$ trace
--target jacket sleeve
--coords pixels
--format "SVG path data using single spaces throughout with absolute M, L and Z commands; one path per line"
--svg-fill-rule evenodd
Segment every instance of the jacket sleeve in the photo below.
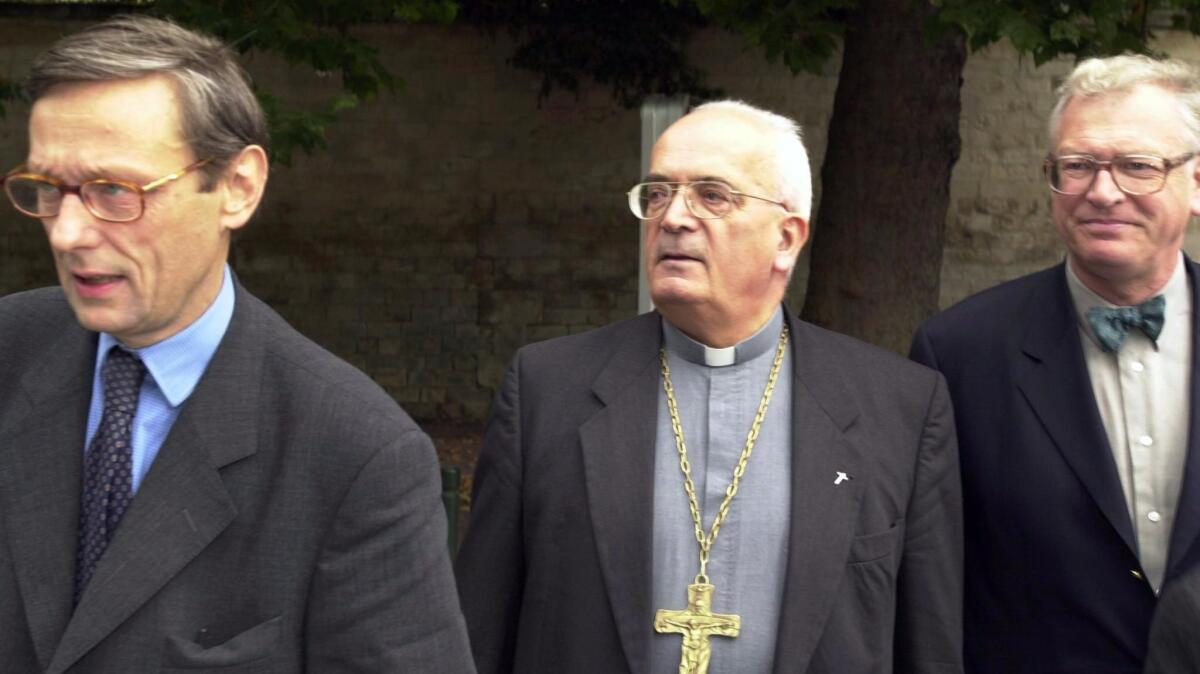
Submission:
M 916 362 L 936 370 L 938 369 L 937 358 L 927 331 L 923 325 L 914 336 L 910 346 L 909 358 Z
M 904 547 L 898 582 L 895 654 L 895 671 L 899 674 L 959 674 L 963 671 L 962 648 L 963 546 L 961 488 L 953 414 L 945 380 L 939 373 L 928 405 L 918 451 L 913 491 L 907 511 Z
M 485 674 L 513 672 L 517 633 L 520 626 L 525 570 L 523 547 L 521 402 L 519 386 L 521 357 L 519 352 L 505 375 L 495 400 L 475 473 L 470 521 L 456 564 L 459 591 L 478 671 Z
M 463 621 L 460 613 L 446 543 L 446 526 L 436 456 L 428 436 L 414 427 L 375 451 L 360 470 L 342 499 L 329 531 L 325 536 L 312 583 L 305 623 L 306 670 L 314 672 L 422 672 L 473 673 Z

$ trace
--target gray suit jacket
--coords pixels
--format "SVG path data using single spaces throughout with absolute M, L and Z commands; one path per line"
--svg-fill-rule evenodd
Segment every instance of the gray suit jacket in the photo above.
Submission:
M 654 610 L 651 601 L 653 472 L 658 403 L 660 318 L 648 314 L 601 329 L 525 347 L 517 353 L 498 393 L 476 474 L 471 521 L 457 564 L 460 592 L 479 672 L 647 674 Z M 776 653 L 775 672 L 822 674 L 909 672 L 961 672 L 961 535 L 958 469 L 952 416 L 944 382 L 938 374 L 886 352 L 794 319 L 788 314 L 793 336 L 792 491 L 790 543 Z M 835 486 L 838 471 L 854 478 Z
M 1149 634 L 1145 674 L 1195 674 L 1200 671 L 1200 599 L 1200 566 L 1195 566 L 1164 587 L 1157 605 Z
M 217 352 L 171 430 L 78 606 L 72 609 L 82 450 L 97 336 L 79 327 L 59 288 L 33 291 L 0 299 L 0 570 L 0 672 L 359 672 L 472 672 L 445 546 L 445 518 L 440 505 L 436 458 L 429 440 L 383 391 L 360 373 L 306 339 L 238 285 L 233 319 Z

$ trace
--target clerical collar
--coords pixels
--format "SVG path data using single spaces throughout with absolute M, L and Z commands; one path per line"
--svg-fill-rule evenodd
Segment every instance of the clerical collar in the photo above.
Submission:
M 1099 342 L 1087 318 L 1088 310 L 1094 307 L 1110 308 L 1117 307 L 1086 286 L 1073 270 L 1069 261 L 1065 264 L 1068 287 L 1076 312 L 1077 321 L 1088 338 L 1099 346 Z M 1186 268 L 1186 262 L 1181 251 L 1175 270 L 1169 280 L 1157 293 L 1165 296 L 1168 312 L 1173 307 L 1185 307 L 1191 305 Z
M 772 316 L 755 334 L 732 346 L 724 348 L 711 347 L 693 339 L 674 326 L 664 318 L 662 321 L 664 340 L 669 352 L 693 363 L 713 367 L 723 367 L 749 361 L 774 349 L 778 342 L 783 320 L 782 304 Z

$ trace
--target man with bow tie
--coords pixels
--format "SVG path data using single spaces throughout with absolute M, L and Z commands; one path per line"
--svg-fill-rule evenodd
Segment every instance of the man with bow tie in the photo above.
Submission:
M 926 322 L 914 338 L 911 357 L 943 372 L 950 384 L 960 442 L 966 540 L 964 640 L 966 672 L 1140 672 L 1159 590 L 1200 558 L 1200 432 L 1192 429 L 1193 406 L 1199 402 L 1194 374 L 1196 266 L 1181 251 L 1190 217 L 1200 211 L 1200 77 L 1190 65 L 1138 56 L 1122 56 L 1082 62 L 1062 85 L 1049 124 L 1049 153 L 1043 165 L 1055 223 L 1068 251 L 1064 263 L 975 295 Z

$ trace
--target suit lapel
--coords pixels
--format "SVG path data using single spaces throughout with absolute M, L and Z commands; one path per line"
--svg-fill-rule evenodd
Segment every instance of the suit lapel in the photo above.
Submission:
M 580 434 L 587 495 L 601 568 L 617 626 L 632 673 L 639 674 L 649 671 L 649 635 L 652 628 L 651 587 L 654 453 L 657 417 L 652 411 L 657 409 L 658 359 L 661 331 L 657 312 L 633 319 L 628 334 L 593 384 L 593 391 L 604 407 L 580 427 Z
M 256 411 L 263 351 L 260 334 L 261 305 L 238 286 L 234 315 L 222 343 L 168 435 L 74 613 L 50 664 L 49 673 L 63 672 L 145 604 L 233 521 L 237 512 L 219 473 L 220 468 L 255 453 L 257 430 Z
M 1016 383 L 1058 449 L 1114 529 L 1136 555 L 1137 547 L 1117 471 L 1094 397 L 1081 345 L 1075 308 L 1067 288 L 1065 262 L 1045 276 L 1045 282 L 1031 293 L 1025 315 L 1029 316 L 1029 324 L 1015 370 Z
M 788 313 L 793 338 L 792 473 L 791 523 L 787 565 L 774 668 L 775 673 L 805 671 L 829 616 L 845 566 L 866 479 L 855 479 L 837 486 L 834 482 L 838 471 L 852 476 L 859 475 L 859 451 L 845 435 L 859 413 L 857 407 L 836 365 L 835 357 L 827 352 L 817 329 L 798 321 Z
M 73 323 L 50 351 L 62 358 L 61 367 L 39 370 L 20 382 L 30 401 L 30 411 L 11 437 L 10 465 L 0 467 L 0 479 L 6 483 L 0 493 L 13 496 L 0 504 L 9 523 L 10 546 L 25 613 L 39 663 L 45 669 L 70 618 L 72 609 L 80 494 L 81 464 L 97 339 L 78 327 Z
M 1196 264 L 1185 257 L 1192 295 L 1192 368 L 1190 380 L 1190 392 L 1189 428 L 1184 472 L 1169 549 L 1169 556 L 1166 576 L 1168 580 L 1196 563 L 1200 550 L 1196 544 L 1200 531 L 1200 431 L 1198 427 L 1197 410 L 1200 405 L 1200 379 L 1196 376 L 1200 347 L 1200 285 L 1198 281 Z

